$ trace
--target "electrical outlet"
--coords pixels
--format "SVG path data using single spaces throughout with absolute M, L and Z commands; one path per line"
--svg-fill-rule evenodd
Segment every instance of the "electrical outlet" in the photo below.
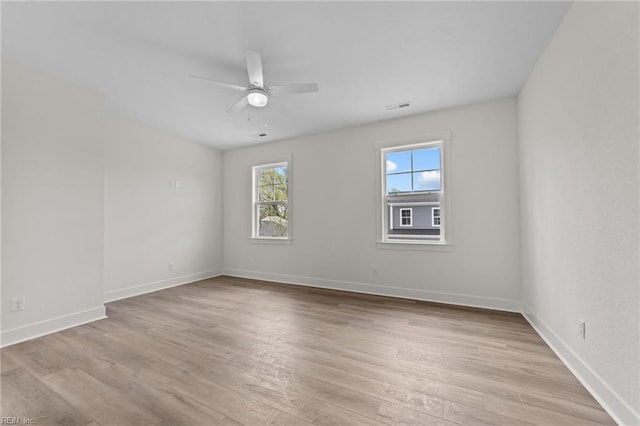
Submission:
M 21 297 L 17 298 L 11 299 L 11 311 L 16 312 L 16 311 L 20 311 L 24 309 L 25 299 L 24 297 Z
M 180 189 L 181 187 L 181 182 L 178 180 L 176 180 L 175 183 L 175 189 Z
M 584 341 L 586 338 L 586 325 L 585 321 L 581 320 L 578 320 L 579 334 L 579 335 Z
M 374 276 L 378 274 L 378 268 L 377 266 L 373 266 L 372 269 L 372 273 Z
M 171 262 L 168 265 L 168 269 L 169 271 L 173 271 L 174 269 L 174 264 L 175 263 Z

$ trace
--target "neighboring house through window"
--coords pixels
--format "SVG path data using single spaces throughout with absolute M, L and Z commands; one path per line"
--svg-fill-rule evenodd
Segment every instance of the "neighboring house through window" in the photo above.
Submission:
M 435 206 L 432 210 L 432 226 L 435 227 L 440 227 L 441 222 L 440 209 L 441 208 L 435 208 Z
M 382 177 L 383 229 L 382 242 L 439 243 L 444 243 L 444 202 L 444 172 L 443 168 L 444 148 L 444 141 L 437 141 L 381 148 L 382 166 Z
M 413 226 L 412 225 L 412 209 L 410 208 L 401 208 L 400 211 L 400 226 L 407 227 Z
M 252 238 L 278 239 L 288 239 L 290 235 L 289 222 L 289 161 L 271 164 L 253 166 L 253 191 Z

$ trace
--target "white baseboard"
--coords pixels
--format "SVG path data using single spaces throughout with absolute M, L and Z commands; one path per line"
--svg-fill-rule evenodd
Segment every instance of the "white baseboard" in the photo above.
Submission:
M 222 268 L 217 268 L 217 269 L 175 277 L 168 279 L 138 285 L 116 290 L 108 291 L 104 293 L 105 303 L 111 302 L 122 299 L 156 291 L 193 282 L 196 281 L 216 277 L 222 274 Z
M 0 347 L 4 347 L 22 342 L 80 325 L 106 318 L 105 306 L 103 305 L 98 307 L 83 311 L 70 314 L 12 329 L 4 331 L 0 334 Z
M 520 313 L 521 306 L 518 300 L 477 296 L 417 289 L 393 287 L 367 283 L 332 280 L 319 278 L 243 270 L 231 268 L 224 268 L 224 275 L 275 282 L 305 286 L 347 291 L 375 295 L 404 298 L 409 299 L 442 303 Z
M 550 328 L 543 323 L 532 311 L 529 307 L 525 305 L 522 314 L 535 330 L 553 351 L 606 411 L 619 425 L 632 426 L 640 425 L 640 415 L 629 405 L 585 362 Z

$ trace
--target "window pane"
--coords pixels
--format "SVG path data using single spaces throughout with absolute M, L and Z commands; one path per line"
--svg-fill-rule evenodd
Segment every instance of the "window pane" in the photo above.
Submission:
M 404 226 L 410 226 L 412 221 L 412 211 L 408 209 L 400 209 L 401 219 L 401 225 Z
M 286 166 L 280 166 L 282 167 L 277 167 L 273 169 L 274 171 L 274 183 L 278 184 L 282 184 L 286 183 L 287 179 L 287 170 Z
M 413 170 L 417 171 L 420 170 L 440 170 L 440 147 L 433 147 L 431 148 L 427 148 L 415 150 L 413 152 Z
M 440 208 L 433 208 L 432 211 L 432 226 L 434 227 L 438 227 L 441 225 Z
M 258 181 L 258 185 L 260 186 L 272 184 L 274 183 L 274 169 L 272 168 L 262 168 L 264 169 L 259 169 Z
M 415 191 L 436 191 L 440 190 L 440 170 L 431 171 L 417 172 L 413 173 L 413 182 Z
M 412 190 L 411 185 L 411 173 L 404 173 L 406 174 L 387 175 L 387 194 L 395 193 L 400 192 L 409 192 Z
M 392 152 L 386 153 L 386 174 L 393 173 L 407 172 L 411 171 L 411 151 L 407 150 L 407 151 Z
M 276 185 L 274 189 L 275 190 L 274 199 L 276 201 L 286 201 L 287 199 L 287 187 L 284 183 L 283 185 Z
M 288 234 L 287 205 L 283 203 L 272 205 L 258 205 L 258 225 L 259 231 L 258 235 L 262 237 L 286 237 Z
M 429 195 L 424 195 L 420 200 L 416 200 L 416 204 L 411 204 L 411 209 L 404 207 L 388 205 L 389 217 L 389 222 L 387 228 L 387 238 L 398 240 L 401 239 L 409 239 L 413 241 L 420 240 L 439 240 L 441 233 L 440 229 L 432 223 L 432 206 L 421 204 L 432 199 Z
M 274 186 L 272 185 L 266 185 L 264 186 L 260 186 L 259 189 L 259 194 L 258 201 L 275 201 L 274 194 Z

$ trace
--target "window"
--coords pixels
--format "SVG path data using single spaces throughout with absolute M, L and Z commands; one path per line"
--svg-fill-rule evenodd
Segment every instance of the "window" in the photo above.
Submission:
M 253 229 L 252 234 L 253 238 L 282 239 L 288 239 L 290 234 L 289 227 L 289 162 L 253 166 Z
M 441 208 L 433 208 L 432 211 L 432 226 L 435 227 L 440 227 L 441 222 L 440 209 Z
M 412 224 L 412 209 L 408 208 L 409 209 L 400 209 L 400 226 L 410 227 Z
M 382 242 L 429 243 L 445 244 L 444 207 L 444 140 L 406 145 L 381 148 L 382 208 Z

